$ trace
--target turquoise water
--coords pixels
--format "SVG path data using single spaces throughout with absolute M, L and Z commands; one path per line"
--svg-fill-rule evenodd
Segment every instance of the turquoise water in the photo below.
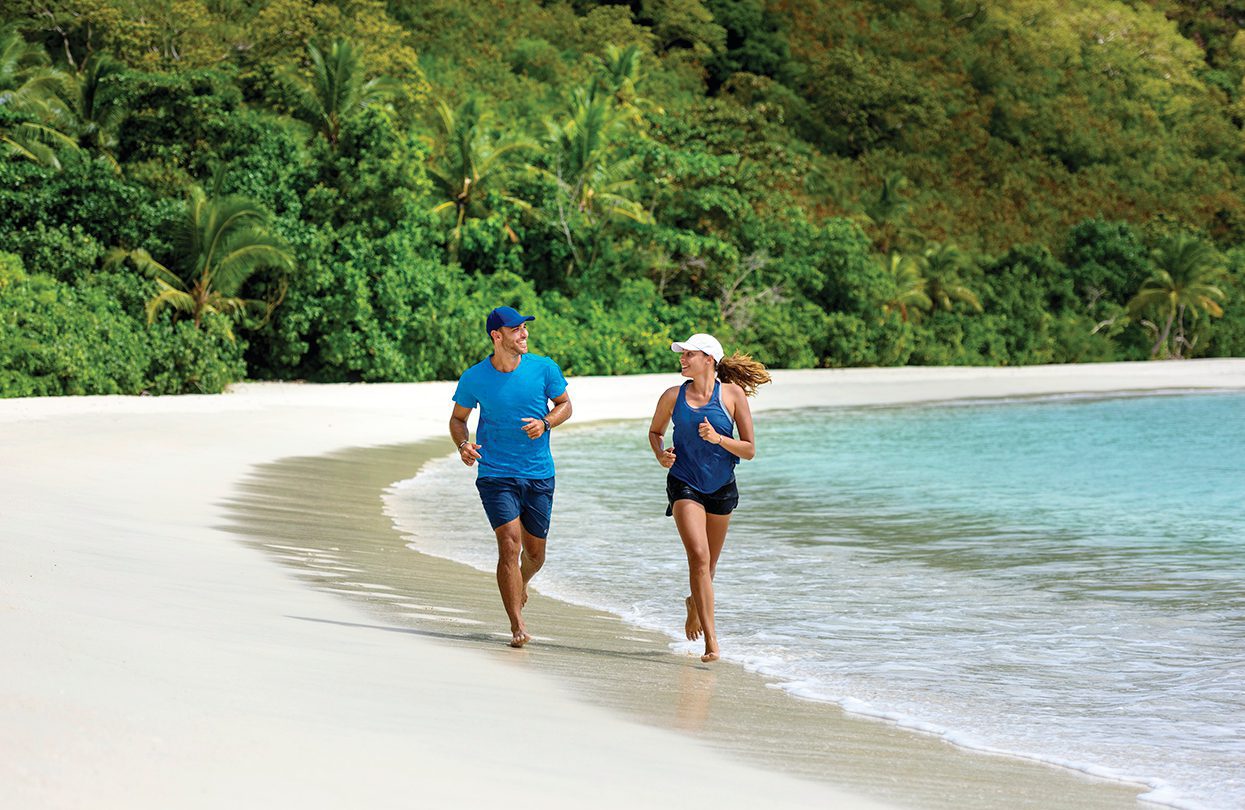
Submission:
M 737 469 L 742 497 L 717 574 L 718 622 L 724 657 L 756 670 L 798 698 L 825 701 L 944 737 L 966 747 L 1018 755 L 1149 785 L 1146 798 L 1183 807 L 1245 807 L 1245 395 L 1188 394 L 761 413 L 757 419 L 759 457 Z M 687 566 L 671 520 L 664 517 L 664 473 L 647 450 L 647 420 L 561 432 L 557 440 L 558 487 L 549 561 L 537 587 L 546 594 L 612 611 L 634 623 L 680 636 Z M 470 529 L 484 519 L 460 464 L 434 462 L 391 497 L 391 509 L 418 549 L 492 570 L 495 552 Z M 428 501 L 447 505 L 437 523 L 402 518 Z M 696 648 L 676 639 L 675 650 Z

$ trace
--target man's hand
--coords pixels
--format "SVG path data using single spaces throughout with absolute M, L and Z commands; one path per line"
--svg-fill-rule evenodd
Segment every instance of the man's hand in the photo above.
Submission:
M 676 455 L 673 447 L 664 450 L 659 454 L 657 456 L 658 463 L 663 467 L 668 469 L 672 467 L 676 460 Z
M 482 457 L 478 450 L 483 446 L 469 441 L 463 444 L 459 449 L 460 460 L 468 467 L 473 466 L 476 460 Z
M 526 417 L 522 419 L 524 425 L 522 430 L 528 435 L 529 439 L 536 439 L 545 433 L 544 421 L 541 419 Z

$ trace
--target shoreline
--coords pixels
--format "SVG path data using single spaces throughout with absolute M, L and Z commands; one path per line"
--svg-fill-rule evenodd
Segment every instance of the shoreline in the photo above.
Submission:
M 863 710 L 852 700 L 825 699 L 804 694 L 781 683 L 784 676 L 763 667 L 757 668 L 730 660 L 728 655 L 718 666 L 742 668 L 754 678 L 756 688 L 776 689 L 797 703 L 812 703 L 833 706 L 849 718 L 863 718 L 923 737 L 937 739 L 971 755 L 1007 758 L 1031 763 L 1042 768 L 1086 777 L 1121 786 L 1129 792 L 1128 805 L 1133 806 L 1133 797 L 1148 804 L 1182 807 L 1187 805 L 1182 797 L 1174 795 L 1169 783 L 1135 769 L 1123 770 L 1096 764 L 1090 759 L 1080 760 L 1028 752 L 1023 749 L 984 745 L 952 727 L 937 726 L 913 716 L 902 716 L 874 709 Z M 829 405 L 824 408 L 852 412 L 866 412 L 876 409 L 949 408 L 1038 403 L 1091 403 L 1152 397 L 1222 396 L 1241 398 L 1242 388 L 1210 388 L 1176 388 L 1113 390 L 1079 393 L 1035 393 L 1026 395 L 867 405 Z M 393 514 L 397 528 L 413 552 L 469 567 L 478 576 L 492 574 L 478 555 L 469 558 L 443 556 L 421 549 L 418 518 L 404 526 L 401 512 L 410 512 L 411 505 L 401 509 L 393 499 L 401 499 L 412 479 L 404 479 L 386 492 L 386 510 Z M 600 599 L 569 596 L 562 590 L 554 590 L 552 598 L 585 610 L 602 612 L 627 625 L 628 630 L 640 634 L 655 634 L 660 637 L 660 646 L 670 647 L 677 658 L 685 651 L 676 648 L 685 644 L 674 629 L 644 621 L 627 619 L 617 606 L 608 608 Z M 791 757 L 792 751 L 752 750 L 751 755 L 770 762 L 771 767 L 800 773 L 811 778 L 820 778 L 815 768 L 803 769 L 782 760 Z M 880 795 L 883 800 L 896 800 L 900 805 L 951 806 L 928 802 L 928 796 L 916 795 L 915 802 L 902 800 L 913 798 L 899 791 L 894 795 Z M 1079 796 L 1077 806 L 1088 807 L 1100 800 L 1107 807 L 1120 798 L 1105 791 L 1097 795 Z M 574 545 L 578 535 L 557 531 L 559 544 Z M 1025 797 L 1009 797 L 1006 802 L 997 806 L 1027 807 Z M 851 788 L 871 796 L 868 786 L 849 781 Z M 985 807 L 992 807 L 1011 786 L 999 790 Z M 958 797 L 952 804 L 958 808 L 978 806 Z M 647 425 L 647 418 L 625 420 L 630 426 Z M 746 746 L 732 745 L 728 734 L 727 748 L 737 748 L 740 756 L 747 750 Z M 592 693 L 592 685 L 577 684 L 579 692 Z M 454 468 L 453 453 L 441 453 L 442 457 Z M 551 593 L 537 583 L 535 592 L 547 597 Z M 562 429 L 590 429 L 593 422 Z M 637 707 L 620 705 L 623 710 L 638 713 Z M 505 634 L 497 633 L 496 639 L 505 639 Z M 413 476 L 419 478 L 423 468 Z M 839 717 L 829 722 L 842 722 Z
M 528 610 L 535 640 L 522 656 L 509 656 L 503 646 L 508 639 L 490 572 L 414 549 L 407 535 L 376 519 L 375 491 L 402 466 L 394 458 L 408 458 L 425 445 L 346 450 L 317 458 L 285 459 L 257 470 L 248 487 L 252 497 L 234 502 L 234 525 L 248 543 L 269 553 L 312 586 L 365 605 L 377 620 L 369 629 L 425 635 L 554 677 L 576 697 L 642 723 L 679 732 L 744 762 L 837 787 L 895 806 L 939 808 L 1042 808 L 1051 793 L 1068 796 L 1079 808 L 1132 808 L 1144 784 L 1010 754 L 959 746 L 944 737 L 881 718 L 849 711 L 828 701 L 810 701 L 773 687 L 770 679 L 729 661 L 704 666 L 697 657 L 671 651 L 671 636 L 631 623 L 608 611 L 551 597 L 534 588 Z M 323 509 L 330 502 L 333 513 L 355 513 L 357 526 L 367 520 L 368 530 L 357 530 L 351 542 L 330 547 L 304 538 L 273 543 L 274 499 L 286 515 L 294 504 Z M 351 486 L 338 476 L 367 468 L 374 486 L 351 497 L 343 492 Z M 326 566 L 351 570 L 351 582 L 322 577 Z M 308 479 L 334 482 L 320 492 L 308 493 Z M 434 441 L 437 459 L 445 455 L 443 445 Z M 317 514 L 307 525 L 317 525 L 328 516 Z
M 549 806 L 683 803 L 687 791 L 730 808 L 749 806 L 780 790 L 790 806 L 878 807 L 872 799 L 767 768 L 744 766 L 706 742 L 633 720 L 568 694 L 564 683 L 509 651 L 465 649 L 414 633 L 376 632 L 374 616 L 330 592 L 314 589 L 236 540 L 229 511 L 261 465 L 345 450 L 439 440 L 445 432 L 453 383 L 317 386 L 292 383 L 247 383 L 216 397 L 88 397 L 52 400 L 0 400 L 0 441 L 11 463 L 0 480 L 12 504 L 0 511 L 0 626 L 14 651 L 0 734 L 0 801 L 17 806 L 202 806 L 261 802 L 325 807 L 370 800 L 386 807 L 415 795 L 435 802 L 492 801 Z M 779 372 L 756 400 L 756 409 L 859 405 L 1082 392 L 1245 389 L 1245 359 L 1002 369 L 867 369 Z M 657 394 L 676 375 L 570 379 L 576 422 L 648 416 Z M 515 755 L 534 743 L 549 757 L 528 764 Z M 689 775 L 705 769 L 722 775 L 708 788 Z

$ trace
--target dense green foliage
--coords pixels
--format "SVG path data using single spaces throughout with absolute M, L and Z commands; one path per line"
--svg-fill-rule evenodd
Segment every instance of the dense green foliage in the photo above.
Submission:
M 646 0 L 642 2 L 421 0 L 13 0 L 0 13 L 0 396 L 218 391 L 240 377 L 332 381 L 452 379 L 488 350 L 483 315 L 503 303 L 537 315 L 531 343 L 573 374 L 615 374 L 670 369 L 669 340 L 704 330 L 774 366 L 1051 363 L 1245 354 L 1245 39 L 1237 0 L 1092 0 L 1073 6 L 1041 0 L 886 2 L 882 0 Z

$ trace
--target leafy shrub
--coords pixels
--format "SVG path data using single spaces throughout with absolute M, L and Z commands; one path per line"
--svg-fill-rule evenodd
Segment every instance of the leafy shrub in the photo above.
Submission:
M 768 366 L 779 368 L 812 368 L 821 365 L 823 359 L 815 348 L 819 344 L 825 345 L 830 328 L 830 316 L 816 306 L 804 301 L 791 301 L 765 308 L 764 314 L 756 317 L 739 332 L 740 345 L 738 350 L 751 355 Z
M 63 168 L 58 172 L 30 161 L 0 159 L 0 210 L 5 214 L 0 220 L 0 244 L 20 244 L 24 250 L 33 250 L 37 247 L 30 236 L 19 236 L 22 232 L 35 230 L 42 226 L 50 232 L 64 231 L 64 237 L 52 232 L 48 238 L 68 240 L 71 255 L 75 255 L 80 248 L 70 245 L 85 235 L 102 245 L 133 243 L 153 224 L 145 217 L 144 205 L 150 200 L 143 190 L 118 177 L 111 165 L 101 159 L 92 159 L 85 153 L 70 153 L 62 156 Z M 35 272 L 36 265 L 53 264 L 59 270 L 68 266 L 64 263 L 42 261 L 32 253 L 30 271 Z M 65 272 L 57 272 L 57 277 L 68 278 L 76 275 L 78 270 L 71 268 Z
M 39 220 L 33 226 L 10 232 L 7 237 L 7 247 L 19 255 L 31 273 L 48 275 L 63 281 L 72 282 L 86 278 L 98 265 L 105 252 L 105 248 L 79 225 L 54 224 L 50 226 Z
M 1153 265 L 1140 235 L 1127 223 L 1096 219 L 1084 221 L 1073 227 L 1069 233 L 1063 257 L 1080 293 L 1087 303 L 1100 299 L 1125 305 L 1150 275 Z
M 192 322 L 185 320 L 174 322 L 167 319 L 159 320 L 148 328 L 145 335 L 149 345 L 150 359 L 145 389 L 151 394 L 203 394 L 220 393 L 229 385 L 244 378 L 246 374 L 244 355 L 246 344 L 241 338 L 229 339 L 227 319 L 219 316 L 204 318 L 202 328 L 195 328 Z
M 33 275 L 0 288 L 0 395 L 8 397 L 98 394 L 132 394 L 142 392 L 151 354 L 140 324 L 123 312 L 115 300 L 96 287 L 74 288 L 47 275 Z

